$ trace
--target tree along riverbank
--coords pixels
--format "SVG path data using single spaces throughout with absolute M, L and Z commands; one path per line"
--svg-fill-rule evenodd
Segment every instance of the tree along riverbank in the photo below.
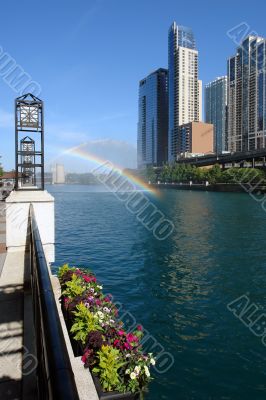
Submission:
M 219 165 L 215 165 L 211 168 L 202 168 L 188 165 L 177 164 L 173 165 L 165 165 L 159 171 L 151 167 L 140 171 L 139 174 L 143 179 L 150 183 L 177 184 L 188 184 L 190 187 L 190 183 L 197 184 L 207 187 L 205 182 L 211 186 L 219 184 L 243 185 L 246 184 L 254 186 L 257 184 L 261 186 L 266 186 L 266 173 L 263 169 L 243 168 L 231 168 L 224 170 L 221 169 Z

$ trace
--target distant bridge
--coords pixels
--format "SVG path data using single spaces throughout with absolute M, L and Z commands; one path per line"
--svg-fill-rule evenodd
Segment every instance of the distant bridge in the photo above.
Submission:
M 222 154 L 214 155 L 216 154 L 201 156 L 187 158 L 183 158 L 176 161 L 177 164 L 186 164 L 193 165 L 198 167 L 205 166 L 210 166 L 215 164 L 219 164 L 225 167 L 227 163 L 232 165 L 233 167 L 235 163 L 239 164 L 243 167 L 245 162 L 250 162 L 253 169 L 256 165 L 256 162 L 260 161 L 260 166 L 266 167 L 266 148 L 262 149 L 242 152 L 236 152 L 228 154 Z

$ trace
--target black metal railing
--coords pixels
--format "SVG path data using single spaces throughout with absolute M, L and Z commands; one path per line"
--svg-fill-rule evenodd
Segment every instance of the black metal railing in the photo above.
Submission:
M 32 285 L 33 307 L 35 331 L 36 343 L 36 355 L 38 363 L 37 370 L 37 384 L 38 400 L 50 399 L 59 400 L 78 400 L 79 398 L 69 357 L 62 329 L 52 287 L 48 268 L 35 216 L 33 206 L 30 206 L 29 227 L 29 242 L 31 266 Z

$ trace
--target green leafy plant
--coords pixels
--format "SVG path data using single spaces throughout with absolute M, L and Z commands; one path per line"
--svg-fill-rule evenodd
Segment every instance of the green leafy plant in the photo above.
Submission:
M 81 303 L 76 306 L 76 311 L 72 312 L 75 316 L 74 321 L 74 323 L 71 328 L 71 333 L 75 334 L 74 339 L 83 343 L 81 344 L 85 344 L 89 332 L 94 331 L 101 331 L 102 329 L 100 325 L 99 324 L 97 316 L 90 312 L 86 306 L 82 303 Z
M 84 281 L 79 277 L 77 275 L 73 274 L 72 279 L 69 281 L 65 283 L 65 288 L 62 292 L 62 295 L 69 298 L 73 298 L 77 296 L 79 296 L 83 293 L 85 289 L 84 285 Z
M 122 360 L 120 351 L 112 347 L 107 345 L 103 345 L 98 353 L 99 361 L 98 366 L 93 369 L 93 372 L 99 375 L 100 381 L 102 386 L 105 391 L 121 390 L 122 385 L 118 370 L 125 364 Z
M 73 272 L 77 269 L 70 267 L 69 268 L 69 264 L 65 264 L 61 266 L 58 271 L 58 276 L 59 280 L 69 271 L 73 270 Z

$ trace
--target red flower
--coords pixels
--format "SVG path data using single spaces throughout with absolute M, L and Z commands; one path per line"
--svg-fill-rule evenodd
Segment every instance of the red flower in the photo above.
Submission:
M 132 346 L 128 343 L 124 343 L 124 348 L 128 350 L 131 350 L 132 348 Z
M 143 329 L 141 325 L 138 325 L 137 328 L 138 331 L 142 331 Z
M 89 351 L 91 350 L 89 350 L 85 351 L 85 352 L 81 358 L 82 361 L 85 365 L 87 358 L 88 357 L 89 357 L 91 352 Z
M 138 340 L 138 338 L 134 335 L 131 333 L 130 332 L 127 336 L 127 340 L 129 343 L 133 342 L 137 342 Z

